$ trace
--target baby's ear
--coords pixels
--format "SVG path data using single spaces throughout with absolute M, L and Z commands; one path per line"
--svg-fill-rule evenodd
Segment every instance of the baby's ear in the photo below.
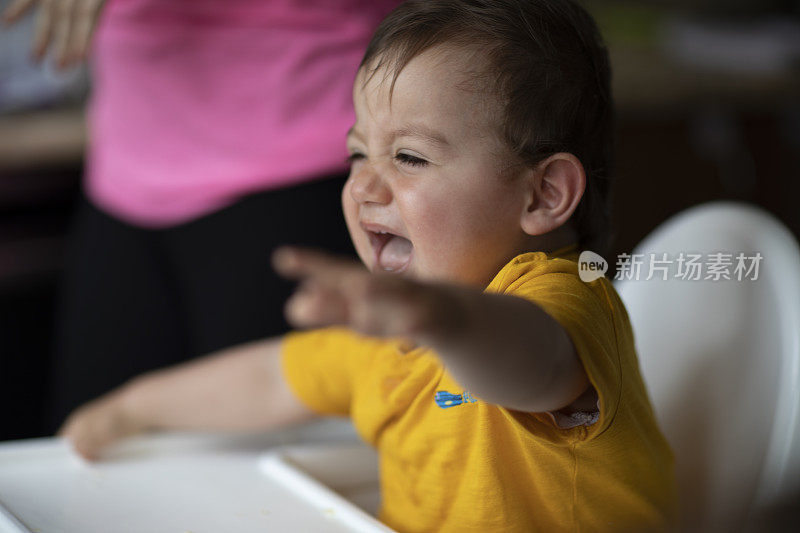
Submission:
M 522 215 L 521 226 L 528 235 L 544 235 L 564 225 L 571 218 L 583 195 L 586 184 L 585 171 L 579 159 L 570 153 L 562 152 L 550 156 L 531 170 L 529 177 L 529 201 Z

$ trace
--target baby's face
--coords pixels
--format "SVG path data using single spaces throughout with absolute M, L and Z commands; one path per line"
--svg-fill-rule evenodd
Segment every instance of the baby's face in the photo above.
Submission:
M 346 138 L 352 161 L 351 173 L 342 193 L 343 208 L 347 226 L 359 256 L 371 271 L 388 271 L 419 279 L 455 281 L 485 286 L 507 261 L 525 250 L 529 237 L 521 230 L 520 221 L 529 199 L 521 180 L 504 171 L 515 162 L 493 132 L 496 112 L 481 92 L 456 86 L 466 80 L 463 57 L 457 52 L 432 48 L 410 61 L 397 78 L 390 107 L 389 96 L 390 77 L 384 81 L 384 71 L 378 71 L 362 91 L 363 69 L 353 85 L 356 122 Z

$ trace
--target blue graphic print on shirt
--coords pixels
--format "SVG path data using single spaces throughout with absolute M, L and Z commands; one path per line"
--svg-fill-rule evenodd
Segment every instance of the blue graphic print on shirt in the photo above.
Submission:
M 455 394 L 444 391 L 437 391 L 434 398 L 436 403 L 440 408 L 444 409 L 467 403 L 473 403 L 477 400 L 471 397 L 468 391 L 465 391 L 461 394 Z

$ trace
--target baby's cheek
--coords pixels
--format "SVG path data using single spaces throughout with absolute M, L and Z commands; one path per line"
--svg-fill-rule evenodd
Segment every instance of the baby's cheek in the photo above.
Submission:
M 432 278 L 441 279 L 452 279 L 452 270 L 457 268 L 464 254 L 465 238 L 463 221 L 452 203 L 446 200 L 427 199 L 425 203 L 418 203 L 414 205 L 414 212 L 409 219 L 414 221 L 409 229 L 413 227 L 415 255 L 418 266 L 424 268 Z
M 507 216 L 501 216 L 506 212 L 493 209 L 491 197 L 468 197 L 452 194 L 446 197 L 428 197 L 424 204 L 415 204 L 418 228 L 422 236 L 415 245 L 419 264 L 432 279 L 484 284 L 495 274 L 496 264 L 508 254 L 507 244 L 501 236 L 513 230 Z
M 425 242 L 432 243 L 445 238 L 452 225 L 453 216 L 451 212 L 452 206 L 446 200 L 427 197 L 421 197 L 410 203 L 409 216 L 405 218 L 410 231 L 413 226 L 418 238 Z

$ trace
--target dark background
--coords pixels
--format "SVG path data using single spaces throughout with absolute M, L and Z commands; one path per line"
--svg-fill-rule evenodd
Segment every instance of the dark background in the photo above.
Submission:
M 756 204 L 771 212 L 796 234 L 800 234 L 800 186 L 800 40 L 798 33 L 800 2 L 727 0 L 680 2 L 613 2 L 597 0 L 589 3 L 607 40 L 611 54 L 618 115 L 616 181 L 613 208 L 615 235 L 611 254 L 631 251 L 640 240 L 673 214 L 693 205 L 716 199 L 734 199 Z M 43 412 L 53 332 L 53 316 L 66 233 L 78 192 L 85 136 L 82 115 L 86 95 L 85 76 L 73 74 L 68 90 L 34 103 L 11 105 L 2 92 L 16 74 L 4 69 L 0 59 L 0 406 L 0 440 L 44 436 Z

